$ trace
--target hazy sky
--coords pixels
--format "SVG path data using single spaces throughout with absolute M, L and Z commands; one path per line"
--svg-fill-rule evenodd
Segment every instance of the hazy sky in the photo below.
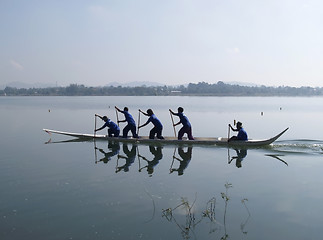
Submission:
M 73 83 L 96 86 L 114 82 L 150 81 L 168 84 L 183 84 L 191 82 L 247 82 L 272 86 L 323 86 L 323 0 L 203 0 L 101 0 L 74 0 L 0 0 L 0 85 L 15 81 L 27 83 L 39 82 L 66 85 Z

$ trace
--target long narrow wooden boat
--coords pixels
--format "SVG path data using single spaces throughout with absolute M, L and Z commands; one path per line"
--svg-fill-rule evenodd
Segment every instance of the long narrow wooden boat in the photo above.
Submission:
M 272 138 L 259 140 L 251 139 L 244 141 L 232 141 L 228 142 L 228 138 L 217 137 L 195 137 L 195 140 L 190 140 L 186 139 L 180 140 L 174 137 L 165 137 L 165 139 L 149 139 L 148 137 L 130 138 L 132 137 L 127 138 L 117 137 L 109 137 L 106 135 L 90 134 L 74 133 L 54 130 L 46 129 L 42 129 L 46 132 L 50 134 L 52 133 L 74 137 L 87 140 L 94 139 L 111 140 L 123 142 L 146 143 L 174 144 L 179 144 L 198 145 L 196 144 L 205 145 L 217 145 L 221 146 L 244 147 L 256 147 L 269 145 L 275 141 L 290 128 L 287 128 Z

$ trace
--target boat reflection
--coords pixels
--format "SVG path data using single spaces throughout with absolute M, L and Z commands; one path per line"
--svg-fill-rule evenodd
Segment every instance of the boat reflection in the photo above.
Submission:
M 139 172 L 140 172 L 145 168 L 147 168 L 147 172 L 151 177 L 154 171 L 154 168 L 159 162 L 163 157 L 162 150 L 162 146 L 158 145 L 160 146 L 149 145 L 149 149 L 150 153 L 154 156 L 152 160 L 149 160 L 145 157 L 140 154 L 138 150 L 139 167 Z M 147 165 L 142 167 L 141 168 L 141 163 L 140 159 L 141 159 L 147 162 Z
M 175 156 L 176 148 L 173 155 L 173 160 L 170 169 L 170 173 L 172 173 L 175 171 L 177 171 L 179 176 L 183 175 L 184 173 L 184 171 L 188 166 L 192 158 L 192 151 L 193 147 L 192 146 L 188 146 L 186 151 L 184 151 L 184 147 L 182 146 L 180 146 L 176 149 L 178 150 L 178 154 L 180 157 L 180 158 Z M 174 161 L 175 159 L 180 162 L 178 168 L 173 168 Z

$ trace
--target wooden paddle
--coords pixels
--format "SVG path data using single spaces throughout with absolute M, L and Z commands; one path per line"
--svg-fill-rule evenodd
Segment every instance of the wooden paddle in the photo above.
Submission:
M 96 131 L 95 131 L 97 128 L 97 114 L 95 114 L 95 118 L 94 131 L 94 139 L 96 136 Z
M 230 138 L 230 123 L 228 126 L 228 141 Z M 236 120 L 234 120 L 234 127 L 236 124 Z
M 96 131 L 95 131 L 97 128 L 97 114 L 95 114 L 95 119 L 94 134 L 94 147 L 95 159 L 95 163 L 97 163 L 97 153 L 96 148 L 97 150 L 96 143 Z
M 137 134 L 139 137 L 139 133 L 140 119 L 140 114 L 141 112 L 139 108 L 138 113 L 139 111 L 138 116 L 138 121 Z
M 117 124 L 119 128 L 119 123 L 118 112 L 116 108 L 115 107 L 116 114 Z
M 173 127 L 175 138 L 176 136 L 176 131 L 174 123 L 173 115 L 170 110 L 170 114 Z

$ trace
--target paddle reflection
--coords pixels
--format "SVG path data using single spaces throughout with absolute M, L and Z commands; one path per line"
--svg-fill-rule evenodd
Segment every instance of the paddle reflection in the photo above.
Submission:
M 140 172 L 145 168 L 147 168 L 147 172 L 151 177 L 154 171 L 154 167 L 158 165 L 159 161 L 163 158 L 162 150 L 162 146 L 159 146 L 149 145 L 149 150 L 152 155 L 153 155 L 153 159 L 151 160 L 149 160 L 145 157 L 140 154 L 139 155 L 139 151 L 138 151 L 139 167 L 139 172 Z M 142 167 L 141 166 L 140 159 L 141 159 L 147 162 L 147 165 Z
M 178 149 L 178 154 L 180 157 L 181 158 L 175 156 L 176 148 L 174 152 L 173 159 L 170 169 L 170 173 L 172 173 L 175 171 L 177 171 L 179 176 L 183 175 L 184 173 L 184 171 L 188 166 L 192 158 L 192 151 L 193 147 L 192 146 L 188 146 L 186 151 L 185 151 L 183 146 L 179 146 L 177 149 Z M 174 163 L 174 159 L 175 160 L 179 161 L 179 167 L 177 168 L 173 168 Z

